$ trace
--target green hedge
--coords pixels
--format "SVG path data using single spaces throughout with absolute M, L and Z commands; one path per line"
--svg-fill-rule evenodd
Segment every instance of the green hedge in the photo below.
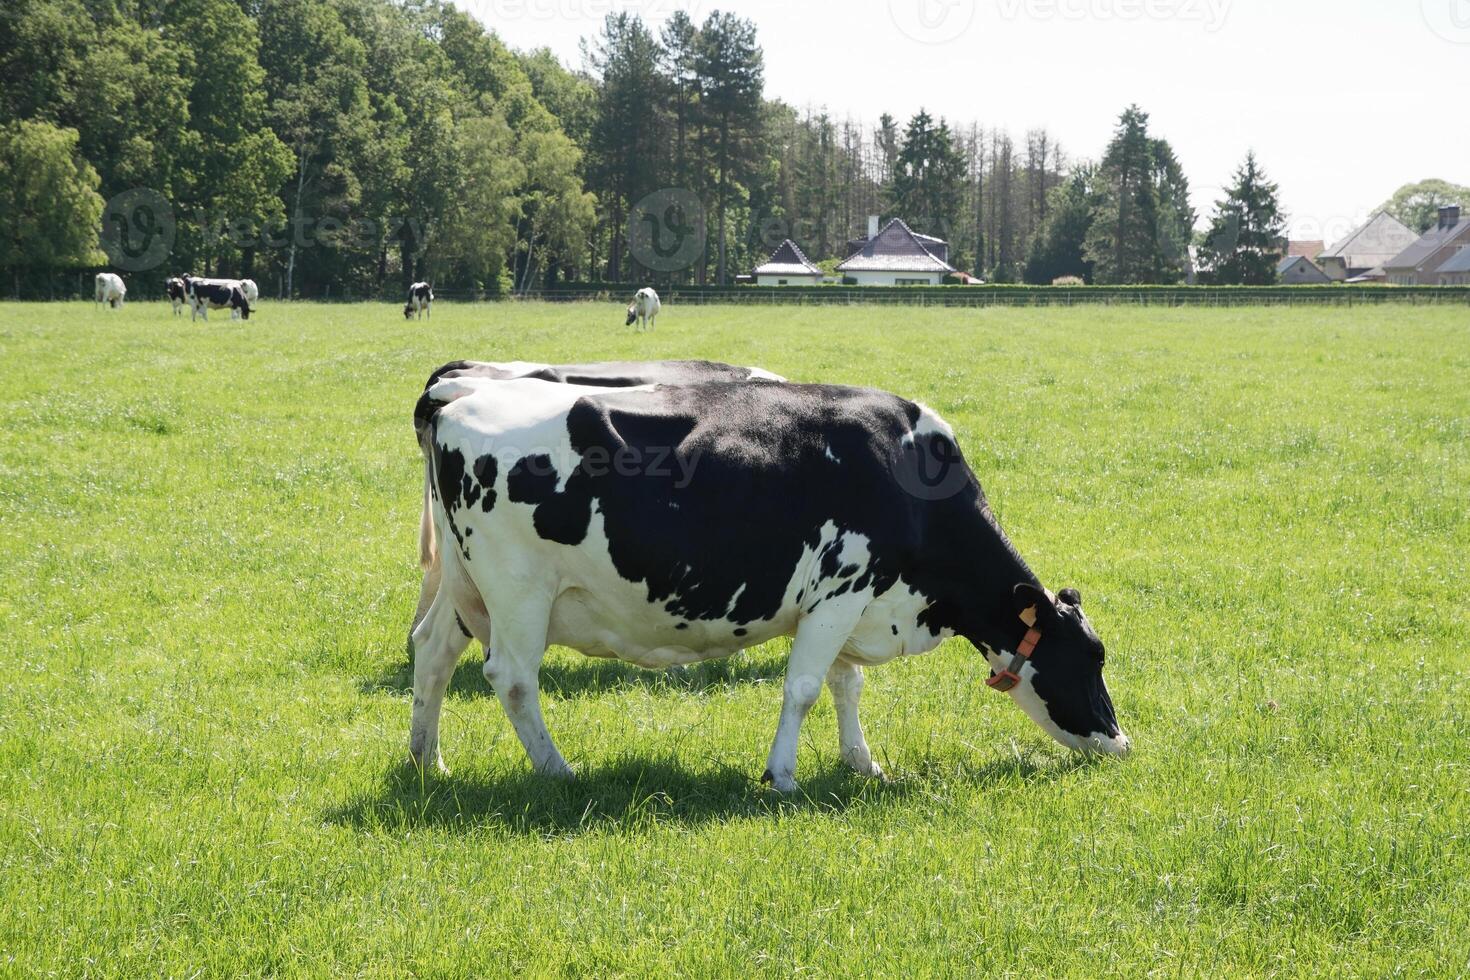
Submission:
M 807 286 L 669 286 L 660 288 L 661 298 L 670 303 L 873 304 L 961 306 L 1037 306 L 1099 304 L 1177 306 L 1300 305 L 1349 305 L 1391 303 L 1432 304 L 1449 303 L 1470 305 L 1470 287 L 1347 285 L 1243 287 L 1195 286 L 1035 286 L 1025 285 L 862 287 L 833 285 Z M 637 288 L 635 284 L 593 282 L 564 284 L 532 295 L 546 300 L 627 299 Z

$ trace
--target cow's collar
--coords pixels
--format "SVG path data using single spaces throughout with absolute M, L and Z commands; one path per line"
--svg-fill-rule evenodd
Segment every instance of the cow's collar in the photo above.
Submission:
M 987 681 L 987 685 L 1000 692 L 1009 692 L 1021 682 L 1020 671 L 1032 655 L 1041 637 L 1041 631 L 1036 627 L 1037 619 L 1037 607 L 1033 605 L 1022 610 L 1018 617 L 1026 625 L 1027 630 L 1017 647 L 1010 663 L 1006 668 L 993 674 Z

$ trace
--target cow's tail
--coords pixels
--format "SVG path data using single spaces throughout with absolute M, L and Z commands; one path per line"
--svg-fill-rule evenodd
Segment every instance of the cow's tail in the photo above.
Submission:
M 423 503 L 419 539 L 420 563 L 422 569 L 427 572 L 433 565 L 436 559 L 436 540 L 431 498 L 432 460 L 429 453 L 425 451 L 425 458 Z

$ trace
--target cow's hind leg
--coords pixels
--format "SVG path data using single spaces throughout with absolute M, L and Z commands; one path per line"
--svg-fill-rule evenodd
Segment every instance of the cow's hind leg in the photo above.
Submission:
M 855 601 L 850 603 L 835 602 L 821 607 L 799 623 L 788 662 L 781 713 L 763 781 L 771 783 L 779 792 L 792 792 L 798 789 L 794 777 L 800 728 L 808 712 L 819 696 L 824 677 L 828 674 L 862 612 L 862 604 Z
M 863 670 L 859 665 L 838 659 L 829 670 L 826 677 L 827 684 L 832 694 L 837 719 L 840 753 L 844 761 L 860 775 L 875 778 L 883 778 L 883 771 L 873 760 L 859 720 L 859 702 L 864 682 Z
M 535 770 L 546 775 L 571 778 L 573 771 L 555 745 L 544 721 L 539 698 L 539 675 L 547 644 L 547 634 L 552 601 L 550 597 L 525 597 L 505 612 L 491 609 L 494 626 L 491 645 L 483 669 L 484 676 L 494 689 Z
M 468 645 L 470 638 L 462 627 L 449 589 L 441 589 L 424 619 L 413 633 L 414 659 L 413 702 L 410 735 L 410 761 L 421 767 L 432 764 L 442 771 L 446 771 L 439 748 L 439 725 L 444 695 L 459 659 Z

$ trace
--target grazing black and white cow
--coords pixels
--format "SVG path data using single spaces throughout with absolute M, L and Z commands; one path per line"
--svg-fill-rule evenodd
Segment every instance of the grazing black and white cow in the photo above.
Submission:
M 191 310 L 191 320 L 201 316 L 206 320 L 209 309 L 231 309 L 231 319 L 249 319 L 251 307 L 238 280 L 200 278 L 185 275 L 182 279 Z
M 842 759 L 861 774 L 880 776 L 857 717 L 863 667 L 930 650 L 951 634 L 965 637 L 985 657 L 990 680 L 1059 743 L 1075 750 L 1123 755 L 1131 745 L 1119 726 L 1102 676 L 1104 649 L 1073 590 L 1046 591 L 1003 534 L 947 423 L 923 406 L 877 390 L 758 382 L 584 389 L 532 380 L 491 381 L 445 377 L 424 394 L 415 413 L 429 440 L 433 517 L 443 548 L 442 587 L 414 637 L 416 654 L 410 749 L 414 762 L 440 764 L 438 726 L 444 691 L 469 632 L 488 645 L 484 671 L 537 771 L 567 776 L 572 772 L 546 730 L 539 704 L 539 670 L 548 643 L 655 668 L 724 656 L 775 637 L 793 635 L 781 711 L 764 778 L 781 791 L 793 791 L 799 728 L 825 680 L 835 699 Z
M 95 277 L 94 283 L 95 291 L 95 304 L 100 305 L 105 304 L 113 309 L 121 309 L 124 303 L 126 292 L 126 287 L 121 277 L 113 273 L 98 273 Z
M 675 361 L 611 362 L 553 365 L 517 361 L 504 363 L 459 360 L 443 365 L 432 373 L 425 385 L 425 393 L 445 379 L 482 379 L 494 381 L 532 378 L 559 384 L 616 388 L 655 384 L 676 384 L 711 381 L 785 380 L 779 376 L 759 368 L 735 366 L 716 362 L 691 360 Z M 441 566 L 431 509 L 428 426 L 433 413 L 440 405 L 428 399 L 421 402 L 415 424 L 420 446 L 425 455 L 426 473 L 420 531 L 420 563 L 425 574 L 412 626 L 416 628 L 428 611 L 439 589 Z
M 627 311 L 627 317 L 625 325 L 633 325 L 636 319 L 639 323 L 639 328 L 653 329 L 656 324 L 656 320 L 661 310 L 661 303 L 658 295 L 654 289 L 645 286 L 637 292 Z
M 420 313 L 431 317 L 431 309 L 433 298 L 432 286 L 426 282 L 416 282 L 409 288 L 408 301 L 404 308 L 405 319 L 418 319 Z
M 174 315 L 179 315 L 182 307 L 186 301 L 184 279 L 180 277 L 174 277 L 166 280 L 166 293 L 171 303 Z

